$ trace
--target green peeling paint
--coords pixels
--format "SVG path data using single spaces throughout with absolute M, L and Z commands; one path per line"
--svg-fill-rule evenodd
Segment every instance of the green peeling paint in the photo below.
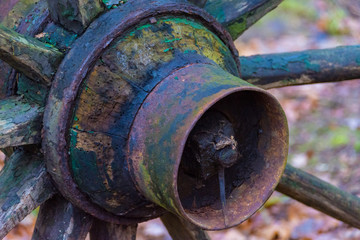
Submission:
M 359 66 L 360 64 L 360 57 L 356 58 L 356 62 Z
M 106 0 L 102 0 L 103 4 L 105 5 L 107 9 L 113 9 L 117 8 L 122 5 L 126 3 L 128 1 L 126 0 L 116 1 Z
M 228 26 L 228 28 L 227 28 L 232 38 L 234 39 L 247 29 L 246 19 L 244 18 L 240 18 L 242 19 Z
M 76 131 L 72 129 L 70 129 L 70 145 L 71 149 L 74 148 L 76 148 L 77 139 L 77 135 L 78 135 L 77 131 Z
M 176 38 L 172 39 L 166 39 L 162 42 L 166 43 L 169 43 L 177 41 L 179 41 L 183 38 Z
M 320 65 L 318 64 L 313 63 L 308 60 L 305 60 L 305 62 L 306 68 L 312 71 L 316 72 L 320 72 Z
M 121 144 L 126 144 L 131 124 L 135 115 L 149 92 L 159 83 L 160 77 L 156 77 L 156 70 L 168 63 L 173 63 L 179 56 L 191 59 L 191 56 L 183 54 L 196 54 L 206 57 L 225 70 L 231 72 L 235 75 L 238 71 L 230 50 L 215 34 L 202 24 L 188 18 L 176 18 L 165 17 L 158 18 L 155 24 L 145 24 L 137 27 L 114 41 L 109 48 L 105 50 L 97 64 L 82 84 L 78 97 L 72 124 L 73 130 L 80 134 L 78 140 L 70 133 L 72 151 L 70 152 L 74 175 L 87 175 L 80 168 L 85 166 L 83 161 L 92 161 L 96 158 L 97 163 L 95 177 L 103 184 L 103 188 L 109 188 L 109 191 L 94 193 L 92 188 L 80 179 L 75 179 L 79 186 L 83 184 L 82 190 L 85 194 L 96 196 L 98 200 L 93 201 L 112 212 L 119 214 L 123 212 L 115 208 L 109 203 L 105 201 L 100 202 L 101 196 L 105 199 L 108 193 L 115 198 L 117 194 L 123 194 L 123 188 L 119 187 L 123 179 L 117 175 L 116 183 L 109 181 L 108 183 L 102 182 L 108 176 L 106 171 L 111 164 L 111 172 L 119 172 L 123 171 L 122 159 L 117 158 L 124 154 Z M 159 169 L 147 169 L 146 162 L 138 167 L 146 186 L 149 196 L 154 199 L 158 199 L 159 203 L 175 208 L 166 183 L 157 181 L 163 176 L 154 176 L 153 171 L 159 172 Z M 92 144 L 86 151 L 80 152 L 80 145 L 87 141 L 99 141 L 94 137 L 98 134 L 106 133 L 109 141 L 107 147 L 93 151 Z M 122 95 L 118 105 L 113 105 L 114 99 L 120 93 Z M 104 156 L 105 151 L 111 151 L 113 155 Z M 151 185 L 156 182 L 156 189 L 152 189 Z M 166 166 L 165 171 L 170 172 L 170 166 Z M 154 79 L 149 78 L 149 74 L 154 74 Z M 123 140 L 115 139 L 122 135 Z M 165 165 L 160 161 L 159 168 Z M 159 117 L 160 122 L 166 120 Z M 111 64 L 114 68 L 109 70 Z M 85 158 L 87 153 L 90 158 Z M 159 190 L 164 194 L 158 194 Z
M 163 51 L 165 53 L 169 51 L 174 49 L 175 48 L 171 47 L 166 49 Z
M 168 22 L 167 21 L 172 24 L 184 24 L 189 25 L 195 29 L 202 29 L 204 28 L 203 25 L 200 24 L 192 20 L 185 18 L 171 18 L 169 19 L 164 19 L 164 22 Z

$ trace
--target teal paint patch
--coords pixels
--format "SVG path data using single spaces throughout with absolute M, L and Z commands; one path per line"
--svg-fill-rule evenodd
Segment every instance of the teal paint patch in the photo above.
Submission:
M 137 28 L 132 32 L 128 35 L 130 35 L 133 36 L 135 32 L 141 30 L 152 27 L 154 25 L 152 24 L 145 24 Z M 160 22 L 155 23 L 157 24 Z
M 189 25 L 194 28 L 197 29 L 204 29 L 204 26 L 194 21 L 184 18 L 171 18 L 167 19 L 163 19 L 164 22 L 170 21 L 169 22 L 177 24 L 181 23 L 184 24 Z
M 217 21 L 221 22 L 225 22 L 226 21 L 226 17 L 225 10 L 226 12 L 226 7 L 230 7 L 227 5 L 222 5 L 225 3 L 222 1 L 208 1 L 208 2 L 205 6 L 206 11 L 210 13 L 211 15 L 215 17 Z M 232 7 L 234 6 L 229 6 Z
M 178 41 L 179 41 L 183 38 L 176 38 L 172 39 L 166 39 L 162 42 L 166 43 L 170 43 Z
M 278 58 L 280 59 L 276 59 L 270 62 L 272 62 L 272 69 L 277 70 L 283 70 L 289 72 L 288 64 L 287 61 L 282 60 L 284 59 Z
M 310 71 L 320 72 L 320 65 L 318 64 L 313 63 L 308 60 L 305 60 L 305 64 L 307 69 L 312 70 Z
M 171 47 L 166 49 L 163 51 L 165 53 L 169 51 L 174 49 L 175 48 Z
M 97 160 L 95 152 L 89 152 L 81 150 L 82 149 L 73 148 L 70 150 L 71 160 L 71 167 L 75 181 L 78 185 L 80 189 L 85 190 L 85 192 L 93 192 L 106 191 L 100 176 L 98 172 Z
M 18 79 L 17 86 L 17 93 L 18 95 L 22 95 L 28 100 L 32 102 L 36 103 L 40 105 L 45 105 L 46 102 L 49 89 L 45 85 L 37 83 L 36 83 L 22 74 L 20 74 Z
M 183 52 L 186 54 L 197 54 L 197 51 L 196 50 L 188 49 Z
M 356 58 L 356 62 L 359 66 L 360 64 L 360 57 Z
M 71 149 L 76 147 L 77 139 L 77 137 L 78 133 L 72 129 L 70 129 L 70 147 Z
M 105 5 L 107 9 L 113 9 L 117 8 L 122 5 L 126 3 L 128 1 L 126 0 L 120 0 L 116 1 L 112 0 L 102 0 L 103 4 Z
M 70 163 L 75 182 L 77 183 L 80 189 L 85 189 L 89 192 L 105 191 L 105 189 L 102 182 L 101 177 L 98 172 L 97 162 L 97 158 L 95 152 L 91 151 L 85 151 L 76 147 L 77 143 L 77 138 L 78 134 L 76 130 L 70 128 Z
M 61 52 L 65 52 L 69 49 L 73 42 L 77 39 L 78 35 L 71 32 L 67 31 L 59 26 L 54 24 L 51 24 L 45 28 L 38 39 L 48 45 L 46 46 L 49 47 L 54 47 L 58 48 Z

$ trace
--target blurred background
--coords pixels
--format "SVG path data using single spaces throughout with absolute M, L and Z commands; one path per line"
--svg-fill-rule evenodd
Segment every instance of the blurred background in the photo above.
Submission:
M 288 161 L 294 166 L 305 170 L 320 178 L 354 194 L 360 196 L 360 80 L 337 83 L 319 84 L 270 90 L 281 103 L 288 118 L 290 130 L 290 148 Z M 351 45 L 360 44 L 360 0 L 285 0 L 279 7 L 256 24 L 235 42 L 240 54 L 244 56 L 258 54 L 316 49 L 335 47 L 341 45 Z M 275 193 L 260 211 L 243 224 L 229 230 L 209 233 L 213 240 L 327 240 L 331 239 L 352 240 L 360 240 L 360 231 L 292 200 L 281 194 Z M 158 219 L 138 225 L 138 240 L 166 240 L 171 239 L 162 223 Z M 6 240 L 30 240 L 36 218 L 37 210 L 30 215 L 4 239 Z M 3 165 L 3 156 L 0 151 L 0 169 Z

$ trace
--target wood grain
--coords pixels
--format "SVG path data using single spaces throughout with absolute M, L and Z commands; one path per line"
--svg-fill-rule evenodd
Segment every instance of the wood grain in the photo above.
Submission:
M 224 43 L 213 33 L 203 25 L 190 18 L 180 17 L 161 17 L 136 27 L 117 39 L 104 52 L 84 81 L 78 96 L 70 134 L 70 151 L 71 165 L 75 180 L 78 185 L 93 201 L 110 212 L 118 214 L 126 214 L 140 205 L 151 206 L 149 203 L 145 204 L 133 190 L 134 186 L 126 180 L 129 174 L 126 170 L 124 151 L 130 127 L 137 112 L 143 101 L 156 84 L 176 69 L 180 68 L 194 62 L 194 59 L 208 58 L 235 75 L 237 68 L 230 51 Z M 144 211 L 143 216 L 151 214 L 152 210 Z M 128 206 L 120 203 L 129 202 Z M 88 171 L 83 171 L 84 167 Z
M 189 0 L 189 2 L 191 2 L 200 7 L 204 7 L 207 1 L 208 0 Z
M 46 21 L 48 14 L 46 0 L 9 0 L 5 1 L 0 1 L 0 23 L 6 27 L 14 30 L 19 33 L 26 35 L 32 36 L 38 32 Z M 13 94 L 15 90 L 15 81 L 14 77 L 16 76 L 14 69 L 12 68 L 5 62 L 0 60 L 0 99 Z
M 61 25 L 68 30 L 72 31 L 76 33 L 82 33 L 85 29 L 98 14 L 105 10 L 101 0 L 48 0 L 49 10 L 50 10 L 51 18 L 57 23 Z
M 29 103 L 25 101 L 20 97 L 11 97 L 11 98 L 0 100 L 0 148 L 4 148 L 12 146 L 18 146 L 32 144 L 36 144 L 41 142 L 41 135 L 43 108 L 36 104 Z
M 210 238 L 206 232 L 200 228 L 187 221 L 180 218 L 171 213 L 165 213 L 161 218 L 161 220 L 167 229 L 169 233 L 173 240 L 210 240 Z
M 62 197 L 57 195 L 52 198 L 41 205 L 39 214 L 37 220 L 33 235 L 32 240 L 84 240 L 90 229 L 93 221 L 93 217 L 87 214 L 74 206 L 69 202 Z
M 55 190 L 46 171 L 44 163 L 41 155 L 30 153 L 32 152 L 22 151 L 19 150 L 13 154 L 0 173 L 0 239 L 5 237 L 7 233 L 36 208 L 48 199 L 55 194 Z
M 265 15 L 277 7 L 283 0 L 208 0 L 205 9 L 219 21 L 222 25 L 226 27 L 229 32 L 234 40 L 238 38 L 241 34 L 255 23 Z
M 12 30 L 0 25 L 0 58 L 14 68 L 33 80 L 49 85 L 51 84 L 51 80 L 57 69 L 63 56 L 63 54 L 50 45 L 42 43 L 36 39 L 19 34 Z
M 91 227 L 90 236 L 90 240 L 104 240 L 102 239 L 111 240 L 136 240 L 137 225 L 131 225 L 127 226 L 123 225 L 118 225 L 111 223 L 104 222 L 99 220 L 94 220 L 94 223 L 92 229 Z
M 257 55 L 246 57 L 240 57 L 242 78 L 255 85 L 265 89 L 277 88 L 281 87 L 328 82 L 335 82 L 360 78 L 360 45 L 354 45 L 352 46 L 344 46 L 335 48 L 294 52 L 274 54 Z
M 328 215 L 346 223 L 352 226 L 360 229 L 360 198 L 359 198 L 336 187 L 318 178 L 299 169 L 294 168 L 290 165 L 287 165 L 284 173 L 276 190 L 297 200 Z

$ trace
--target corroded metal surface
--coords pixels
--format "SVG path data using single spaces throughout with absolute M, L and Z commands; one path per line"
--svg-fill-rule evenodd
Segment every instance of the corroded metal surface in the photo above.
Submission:
M 182 1 L 164 1 L 158 0 L 149 5 L 147 1 L 136 1 L 128 2 L 120 8 L 112 10 L 101 16 L 90 25 L 88 29 L 76 42 L 61 64 L 53 83 L 45 113 L 44 122 L 44 135 L 43 148 L 45 153 L 48 170 L 52 176 L 62 194 L 75 205 L 103 220 L 123 224 L 129 224 L 140 221 L 145 219 L 120 217 L 105 211 L 100 207 L 90 201 L 86 195 L 79 191 L 71 176 L 69 164 L 69 154 L 63 149 L 68 149 L 67 135 L 75 99 L 80 85 L 83 80 L 95 62 L 114 39 L 135 26 L 140 22 L 159 15 L 177 15 L 192 16 L 201 21 L 219 36 L 230 49 L 234 57 L 238 56 L 230 37 L 216 21 L 212 17 L 202 10 Z
M 206 64 L 194 64 L 181 69 L 170 75 L 159 84 L 148 96 L 137 114 L 133 124 L 128 145 L 128 154 L 129 168 L 137 187 L 145 197 L 174 213 L 205 229 L 217 230 L 227 228 L 238 224 L 245 220 L 258 210 L 270 196 L 280 179 L 285 167 L 288 148 L 288 129 L 285 115 L 280 105 L 271 95 L 241 80 L 222 70 L 217 66 Z M 182 167 L 181 161 L 187 138 L 197 122 L 205 112 L 218 111 L 224 114 L 232 123 L 236 131 L 234 137 L 238 142 L 238 147 L 240 155 L 236 164 L 225 170 L 226 180 L 227 216 L 223 215 L 219 193 L 219 184 L 216 176 L 200 182 L 195 178 L 187 174 Z

